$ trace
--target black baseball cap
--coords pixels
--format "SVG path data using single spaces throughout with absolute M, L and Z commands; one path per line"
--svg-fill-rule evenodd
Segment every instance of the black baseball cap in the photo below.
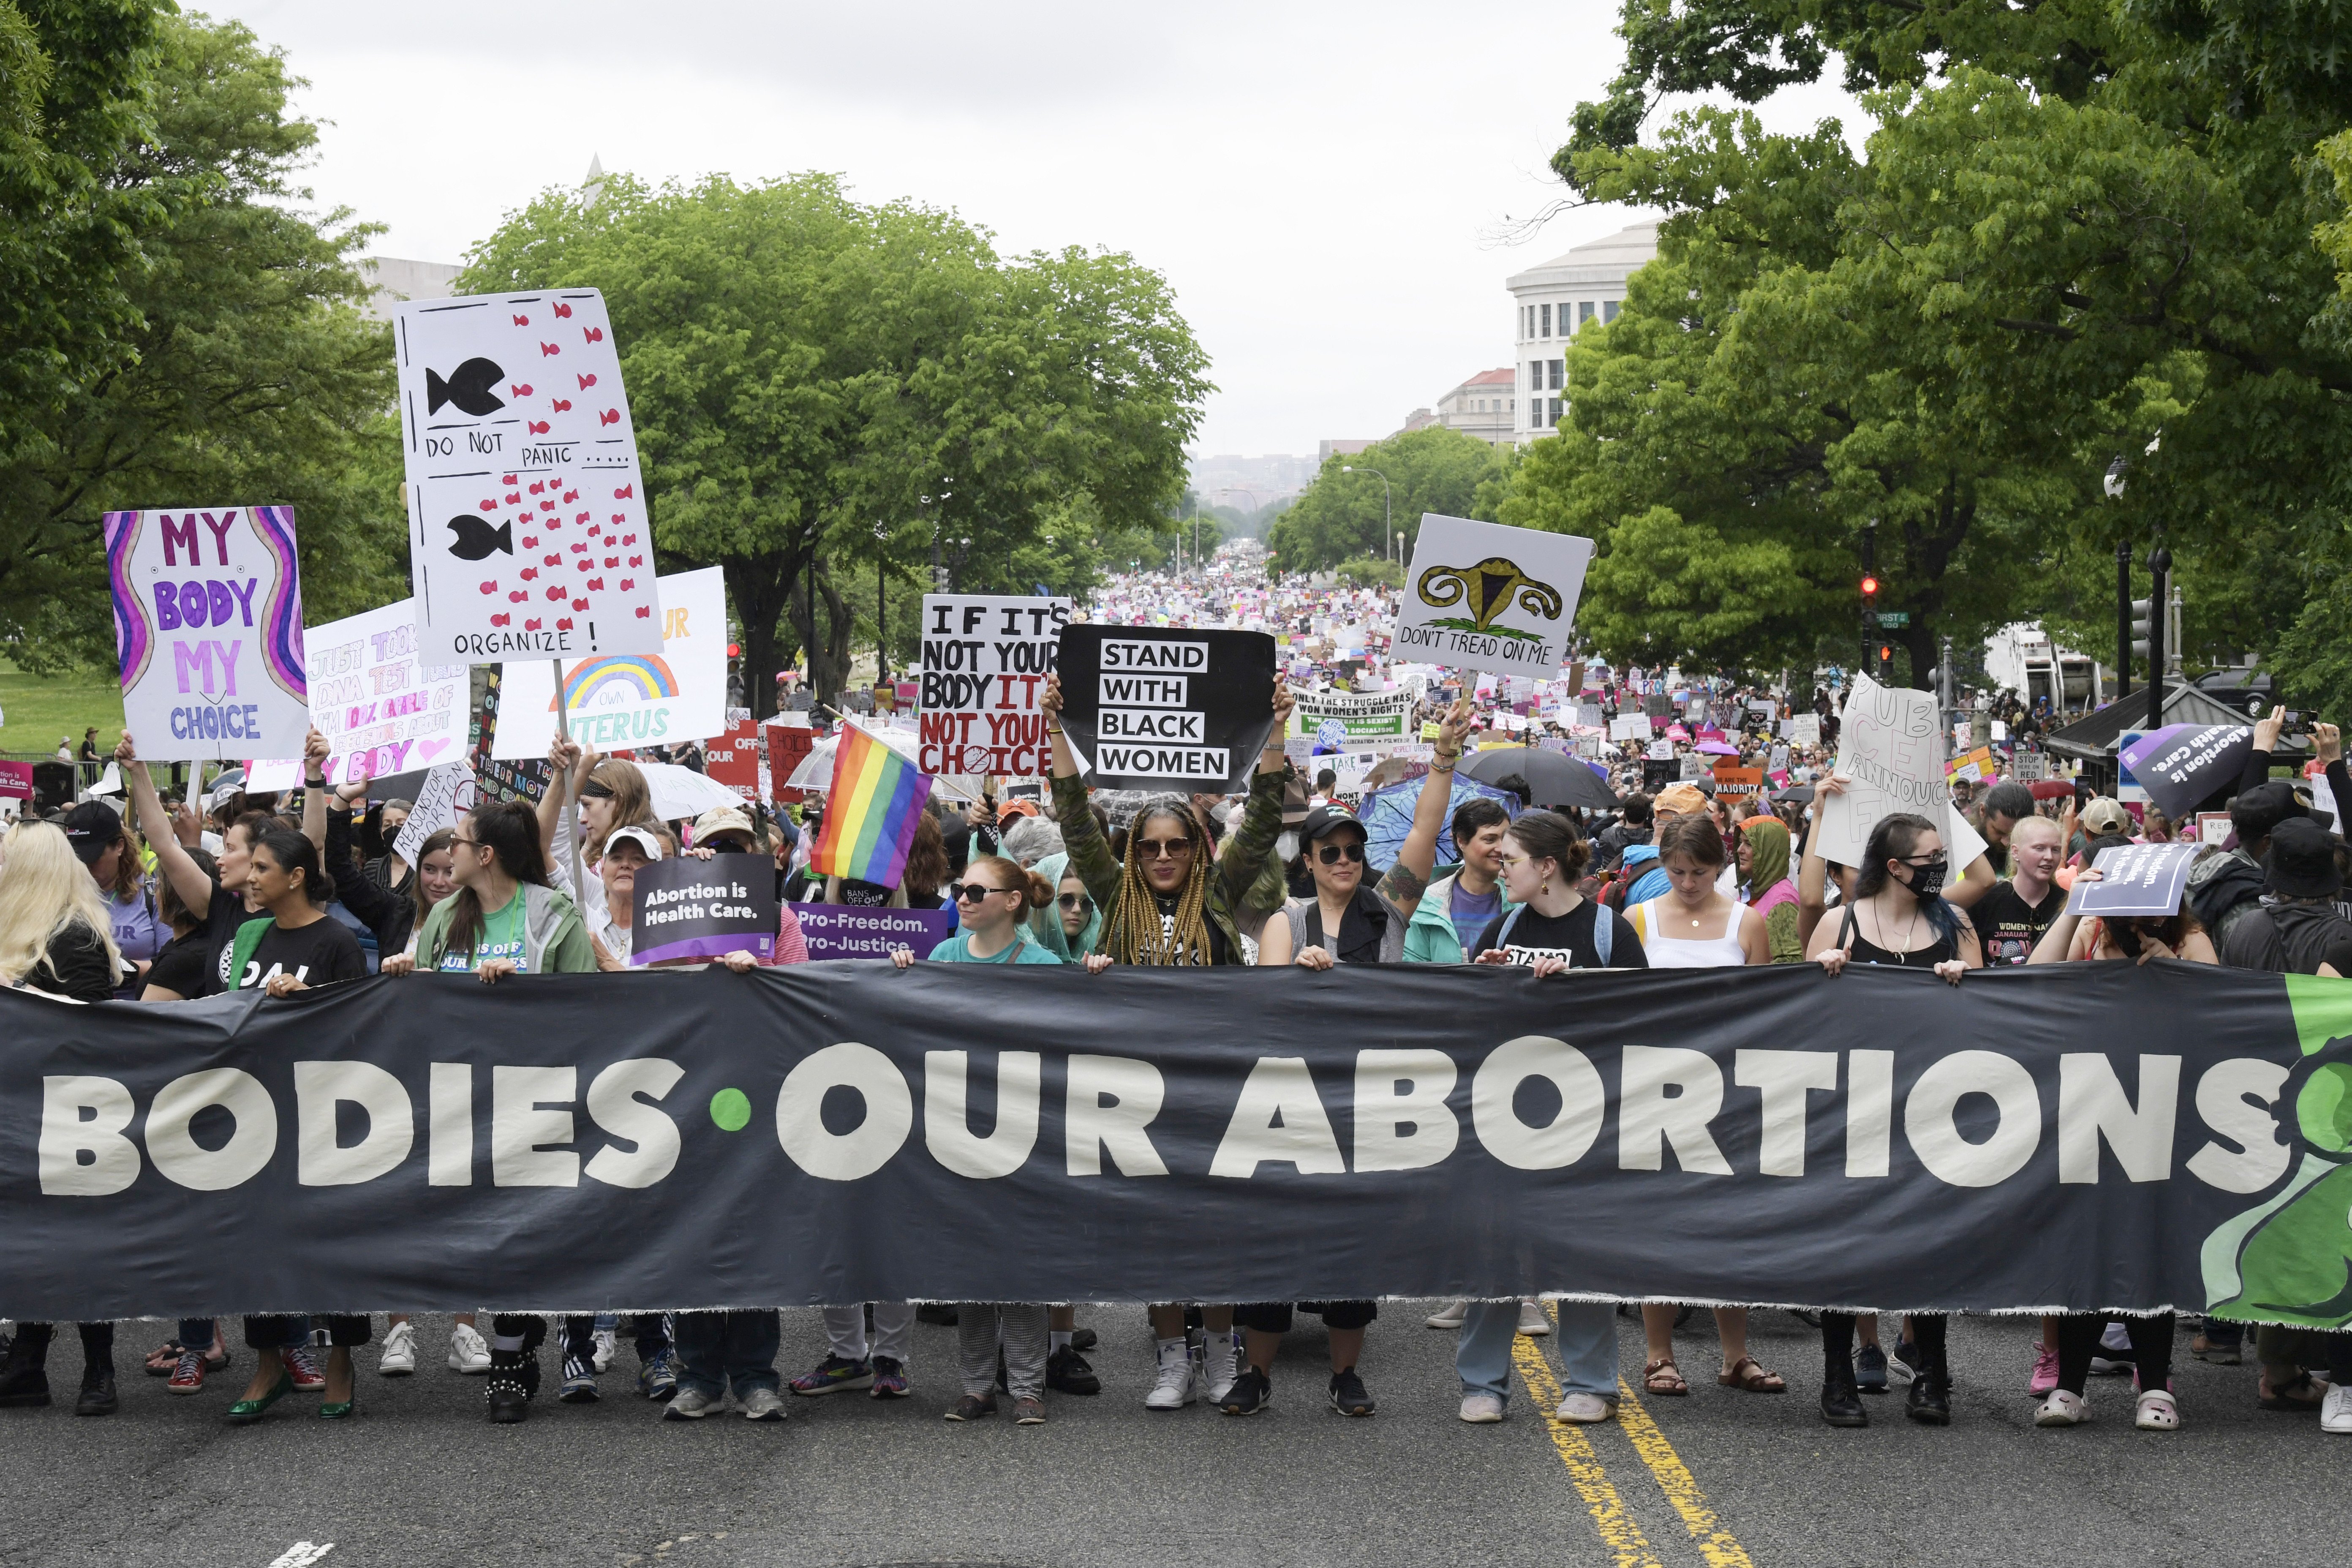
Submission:
M 1325 805 L 1312 808 L 1298 825 L 1297 830 L 1302 843 L 1317 841 L 1340 827 L 1352 827 L 1362 833 L 1366 832 L 1360 819 L 1341 806 Z
M 109 847 L 123 835 L 122 818 L 112 807 L 97 800 L 76 805 L 58 820 L 75 854 L 85 867 L 94 866 Z
M 2309 813 L 2289 782 L 2274 780 L 2260 783 L 2238 795 L 2230 808 L 2232 826 L 2242 844 L 2271 836 L 2284 821 L 2308 817 Z
M 2292 817 L 2279 823 L 2272 832 L 2265 858 L 2265 889 L 2285 898 L 2333 898 L 2342 887 L 2334 837 L 2309 817 Z

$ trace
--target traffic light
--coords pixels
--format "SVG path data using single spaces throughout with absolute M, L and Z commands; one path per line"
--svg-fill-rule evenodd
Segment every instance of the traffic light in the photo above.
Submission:
M 1879 580 L 1874 575 L 1865 574 L 1861 580 L 1860 590 L 1865 601 L 1873 601 L 1879 590 Z
M 2133 639 L 2131 648 L 2134 656 L 2144 657 L 2149 653 L 2151 599 L 2137 599 L 2130 602 L 2133 619 L 2131 628 Z

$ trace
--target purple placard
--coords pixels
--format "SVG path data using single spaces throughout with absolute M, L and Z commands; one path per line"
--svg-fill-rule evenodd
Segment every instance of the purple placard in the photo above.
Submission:
M 2252 746 L 2253 730 L 2246 725 L 2198 726 L 2175 724 L 2143 734 L 2120 750 L 2121 765 L 2169 818 L 2179 821 L 2193 813 L 2202 802 L 2236 784 Z
M 796 902 L 792 906 L 799 921 L 811 961 L 887 958 L 893 948 L 907 947 L 920 960 L 955 931 L 959 919 L 953 910 L 871 907 Z
M 2179 911 L 2189 871 L 2201 847 L 2194 844 L 2160 843 L 2115 846 L 2102 851 L 2095 863 L 2102 877 L 2098 880 L 2078 879 L 2074 886 L 2066 910 L 2069 914 L 2106 917 L 2169 916 Z
M 728 854 L 705 859 L 690 857 L 666 859 L 638 868 L 634 889 L 632 967 L 681 960 L 714 958 L 746 950 L 763 962 L 772 958 L 780 917 L 771 859 L 763 856 Z

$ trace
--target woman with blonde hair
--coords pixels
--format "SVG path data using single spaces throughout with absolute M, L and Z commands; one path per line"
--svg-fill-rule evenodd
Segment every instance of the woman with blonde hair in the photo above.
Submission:
M 62 830 L 49 823 L 17 824 L 0 842 L 0 982 L 77 1003 L 100 1003 L 111 999 L 123 967 L 104 900 Z M 53 1327 L 47 1323 L 21 1323 L 0 1369 L 0 1406 L 42 1406 L 50 1403 L 45 1363 Z M 79 1325 L 86 1361 L 75 1414 L 102 1416 L 119 1407 L 112 1358 L 114 1325 L 104 1321 Z
M 548 787 L 536 806 L 544 860 L 556 887 L 573 895 L 583 911 L 605 901 L 598 870 L 605 847 L 621 826 L 642 826 L 667 832 L 651 806 L 650 788 L 643 773 L 629 761 L 584 751 L 577 742 L 560 737 L 550 746 L 550 766 L 570 775 L 570 790 Z M 570 847 L 561 835 L 567 820 L 579 839 L 583 888 L 572 888 Z M 576 804 L 567 809 L 567 796 Z

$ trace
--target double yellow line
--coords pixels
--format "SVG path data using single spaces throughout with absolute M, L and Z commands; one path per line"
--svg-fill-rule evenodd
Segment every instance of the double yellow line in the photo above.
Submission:
M 1550 1419 L 1549 1414 L 1562 1398 L 1560 1387 L 1537 1342 L 1521 1336 L 1514 1340 L 1513 1359 L 1536 1408 L 1543 1413 L 1551 1440 L 1605 1544 L 1613 1552 L 1617 1568 L 1665 1568 L 1610 1479 L 1584 1426 Z M 1749 1555 L 1715 1514 L 1691 1472 L 1632 1389 L 1621 1378 L 1618 1423 L 1695 1542 L 1708 1568 L 1755 1568 Z M 1557 1308 L 1547 1302 L 1547 1311 L 1557 1321 Z

